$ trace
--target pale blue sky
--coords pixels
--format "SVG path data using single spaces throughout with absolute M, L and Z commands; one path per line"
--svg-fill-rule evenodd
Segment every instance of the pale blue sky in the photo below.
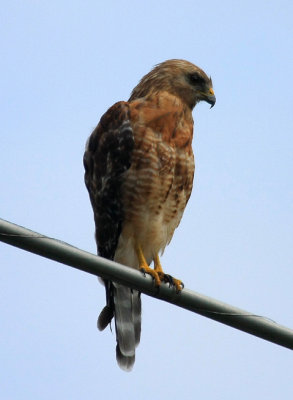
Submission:
M 213 79 L 217 102 L 212 111 L 204 102 L 194 110 L 195 126 L 194 149 L 197 167 L 194 190 L 182 222 L 162 259 L 165 270 L 181 278 L 188 288 L 267 317 L 293 328 L 292 266 L 293 210 L 292 162 L 293 144 L 292 79 L 293 1 L 147 1 L 54 1 L 22 0 L 3 3 L 1 9 L 0 39 L 1 63 L 0 109 L 2 128 L 0 139 L 1 217 L 89 251 L 95 252 L 93 216 L 83 180 L 82 156 L 86 139 L 106 109 L 118 100 L 126 100 L 139 79 L 155 64 L 170 58 L 184 58 L 202 67 Z M 0 388 L 4 400 L 49 399 L 93 400 L 98 398 L 143 399 L 223 399 L 228 400 L 267 399 L 290 399 L 293 393 L 292 373 L 293 367 L 292 353 L 288 350 L 162 302 L 143 296 L 143 315 L 142 338 L 134 370 L 127 375 L 117 367 L 115 357 L 115 337 L 110 331 L 99 333 L 96 328 L 96 318 L 104 302 L 104 290 L 92 276 L 0 243 L 1 278 L 0 283 Z

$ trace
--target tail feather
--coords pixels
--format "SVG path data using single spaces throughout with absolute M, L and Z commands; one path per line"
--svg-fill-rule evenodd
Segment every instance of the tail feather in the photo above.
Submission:
M 126 356 L 121 353 L 120 349 L 118 344 L 117 343 L 116 350 L 116 359 L 118 364 L 121 369 L 128 372 L 132 370 L 135 360 L 135 355 L 131 356 Z
M 107 281 L 106 284 L 107 304 L 103 309 L 98 319 L 98 329 L 103 331 L 111 321 L 114 315 L 115 320 L 116 336 L 117 343 L 116 350 L 116 359 L 120 368 L 126 371 L 130 371 L 134 365 L 135 359 L 135 349 L 138 345 L 140 341 L 141 329 L 141 297 L 140 292 L 131 289 L 122 285 Z
M 119 346 L 121 353 L 126 356 L 133 356 L 135 353 L 135 337 L 133 320 L 132 313 L 132 292 L 130 288 L 114 283 L 114 296 L 115 318 L 116 334 L 117 342 Z
M 113 308 L 108 305 L 106 305 L 101 312 L 98 318 L 97 325 L 98 329 L 101 331 L 103 331 L 108 325 L 111 321 L 114 315 L 114 311 Z

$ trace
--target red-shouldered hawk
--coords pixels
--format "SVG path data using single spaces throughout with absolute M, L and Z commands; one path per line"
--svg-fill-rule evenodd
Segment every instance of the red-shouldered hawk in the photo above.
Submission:
M 94 213 L 98 255 L 151 274 L 157 286 L 163 281 L 173 284 L 177 291 L 181 290 L 182 282 L 164 273 L 160 264 L 159 255 L 172 238 L 175 229 L 179 224 L 192 190 L 194 170 L 194 159 L 192 149 L 193 125 L 192 110 L 199 101 L 204 100 L 213 106 L 216 102 L 211 79 L 201 69 L 187 61 L 174 59 L 163 62 L 146 75 L 134 89 L 128 102 L 121 101 L 115 104 L 104 114 L 88 140 L 84 157 L 85 179 Z M 102 330 L 108 325 L 114 316 L 117 342 L 116 355 L 119 366 L 125 370 L 131 370 L 135 360 L 135 349 L 140 340 L 141 326 L 141 301 L 139 292 L 116 283 L 104 280 L 107 304 L 100 314 L 97 327 Z M 154 261 L 154 270 L 148 266 Z

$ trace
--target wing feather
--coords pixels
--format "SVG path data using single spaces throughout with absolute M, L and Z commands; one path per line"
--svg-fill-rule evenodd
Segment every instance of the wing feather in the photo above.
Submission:
M 96 238 L 99 255 L 109 259 L 113 259 L 121 229 L 121 225 L 124 217 L 121 190 L 121 185 L 123 181 L 123 175 L 131 164 L 131 157 L 134 145 L 134 139 L 130 121 L 129 108 L 127 102 L 120 102 L 113 105 L 102 117 L 100 122 L 91 135 L 88 141 L 84 157 L 85 175 L 85 183 L 89 193 L 94 213 L 96 228 Z

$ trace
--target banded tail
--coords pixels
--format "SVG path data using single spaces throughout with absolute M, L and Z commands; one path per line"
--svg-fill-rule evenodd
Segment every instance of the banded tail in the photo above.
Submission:
M 105 284 L 106 290 L 107 304 L 103 309 L 98 318 L 98 330 L 104 330 L 114 317 L 115 323 L 116 339 L 117 343 L 116 350 L 116 359 L 120 368 L 126 371 L 131 371 L 135 361 L 135 350 L 140 341 L 141 329 L 141 294 L 137 291 L 116 283 L 107 281 Z

